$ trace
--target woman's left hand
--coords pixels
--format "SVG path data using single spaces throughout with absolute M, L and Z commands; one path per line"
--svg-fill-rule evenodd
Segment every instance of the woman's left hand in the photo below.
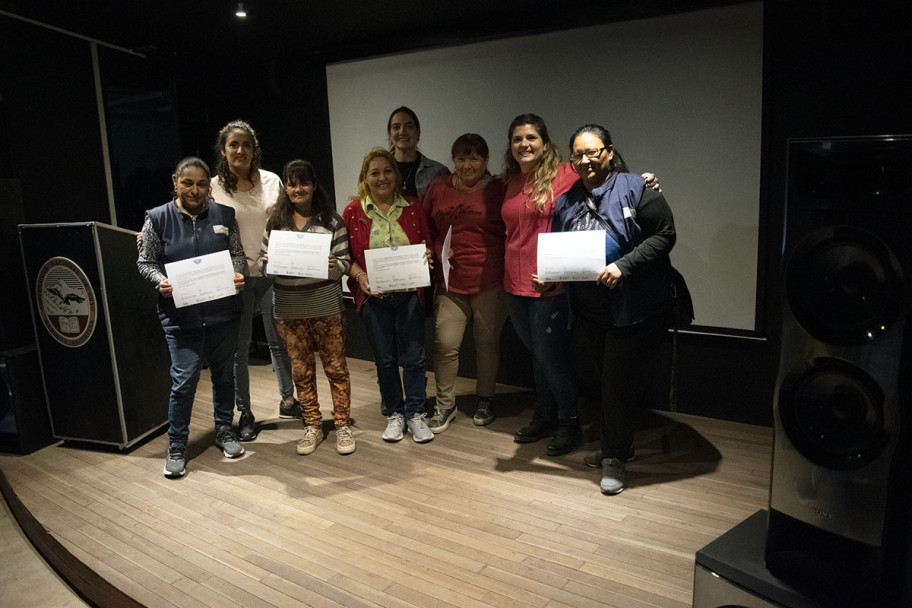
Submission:
M 432 271 L 434 267 L 433 262 L 433 250 L 429 247 L 426 246 L 426 256 L 427 264 Z M 426 241 L 422 240 L 421 244 L 426 245 Z
M 597 283 L 603 284 L 610 289 L 612 289 L 617 286 L 623 275 L 621 271 L 615 263 L 611 263 L 600 273 L 597 279 Z
M 329 272 L 332 272 L 337 266 L 337 258 L 331 253 L 330 252 L 328 259 L 328 266 Z
M 551 283 L 543 281 L 538 275 L 532 273 L 531 278 L 531 283 L 534 290 L 539 294 L 544 294 L 549 292 L 556 288 L 557 283 Z
M 645 186 L 654 190 L 661 193 L 662 192 L 657 176 L 653 173 L 643 173 L 642 176 L 645 181 Z
M 244 276 L 240 273 L 235 272 L 234 277 L 234 282 L 236 293 L 240 293 L 243 289 L 245 284 L 245 280 Z

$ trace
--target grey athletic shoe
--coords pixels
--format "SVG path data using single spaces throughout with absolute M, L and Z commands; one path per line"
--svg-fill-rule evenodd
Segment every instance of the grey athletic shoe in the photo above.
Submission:
M 383 441 L 394 442 L 400 441 L 403 437 L 403 432 L 405 425 L 405 420 L 403 414 L 399 413 L 395 413 L 388 417 L 388 425 L 382 436 Z
M 601 468 L 603 458 L 601 448 L 585 455 L 583 460 L 585 465 L 592 468 Z M 620 458 L 623 462 L 628 463 L 635 459 L 635 453 L 632 447 L 626 456 Z
M 222 450 L 225 456 L 229 458 L 237 458 L 245 453 L 244 447 L 242 446 L 238 437 L 231 425 L 221 425 L 216 428 L 216 435 L 215 446 Z
M 412 435 L 414 441 L 418 443 L 424 443 L 430 441 L 434 438 L 434 434 L 428 426 L 425 420 L 425 414 L 421 413 L 415 415 L 407 421 L 408 428 Z
M 622 460 L 615 458 L 607 458 L 602 460 L 602 476 L 600 484 L 600 489 L 603 494 L 610 495 L 616 495 L 623 491 L 625 487 L 625 464 Z
M 177 478 L 183 476 L 186 472 L 185 466 L 186 460 L 186 452 L 187 446 L 183 443 L 173 442 L 169 444 L 168 453 L 166 457 L 166 462 L 163 471 L 164 476 L 171 478 Z

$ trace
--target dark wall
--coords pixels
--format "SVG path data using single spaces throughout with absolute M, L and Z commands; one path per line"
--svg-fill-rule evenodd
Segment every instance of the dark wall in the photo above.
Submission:
M 0 115 L 6 137 L 2 144 L 11 163 L 2 170 L 20 181 L 24 206 L 24 219 L 29 223 L 84 221 L 110 221 L 90 47 L 87 42 L 0 16 L 0 96 L 2 100 Z
M 907 82 L 912 69 L 912 47 L 907 43 L 912 9 L 907 2 L 851 3 L 845 0 L 785 2 L 765 2 L 764 45 L 764 98 L 757 339 L 680 333 L 677 370 L 679 411 L 769 425 L 779 346 L 779 270 L 784 206 L 786 140 L 791 137 L 912 133 L 912 93 Z M 279 172 L 283 163 L 299 156 L 313 161 L 328 188 L 333 186 L 324 61 L 509 35 L 585 24 L 568 12 L 544 3 L 521 19 L 509 18 L 496 3 L 474 3 L 469 26 L 455 24 L 445 10 L 415 12 L 417 37 L 385 36 L 371 45 L 363 35 L 372 28 L 370 21 L 344 17 L 346 36 L 336 36 L 333 46 L 319 50 L 303 35 L 293 36 L 297 21 L 291 19 L 283 30 L 274 27 L 268 36 L 232 25 L 209 45 L 190 37 L 161 36 L 159 53 L 150 53 L 150 61 L 160 61 L 174 78 L 181 154 L 195 153 L 210 161 L 217 128 L 236 117 L 249 120 L 259 132 L 267 169 Z M 27 221 L 105 219 L 106 209 L 94 106 L 86 45 L 45 33 L 28 32 L 0 17 L 2 55 L 2 131 L 5 135 L 0 158 L 12 158 L 10 177 L 21 181 Z M 670 342 L 651 371 L 658 385 L 669 385 Z M 664 3 L 666 13 L 700 5 L 695 3 Z M 617 18 L 645 17 L 643 12 L 623 14 Z M 539 11 L 550 10 L 561 18 L 550 19 Z M 504 353 L 512 361 L 524 354 Z M 619 3 L 629 9 L 638 3 Z

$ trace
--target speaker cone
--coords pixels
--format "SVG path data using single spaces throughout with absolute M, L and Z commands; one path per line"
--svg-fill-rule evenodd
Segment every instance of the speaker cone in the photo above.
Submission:
M 786 270 L 786 295 L 795 318 L 807 332 L 822 342 L 838 345 L 854 345 L 867 343 L 884 333 L 901 314 L 904 294 L 902 273 L 897 258 L 880 239 L 861 229 L 844 226 L 834 226 L 812 232 L 799 242 L 792 254 Z

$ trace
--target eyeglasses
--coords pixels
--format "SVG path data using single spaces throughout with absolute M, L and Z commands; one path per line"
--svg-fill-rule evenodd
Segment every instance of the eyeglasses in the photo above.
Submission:
M 607 149 L 607 147 L 600 147 L 602 148 L 590 149 L 584 150 L 579 152 L 575 152 L 569 156 L 572 163 L 576 163 L 582 160 L 583 156 L 587 157 L 591 161 L 597 160 L 600 156 L 603 151 Z

